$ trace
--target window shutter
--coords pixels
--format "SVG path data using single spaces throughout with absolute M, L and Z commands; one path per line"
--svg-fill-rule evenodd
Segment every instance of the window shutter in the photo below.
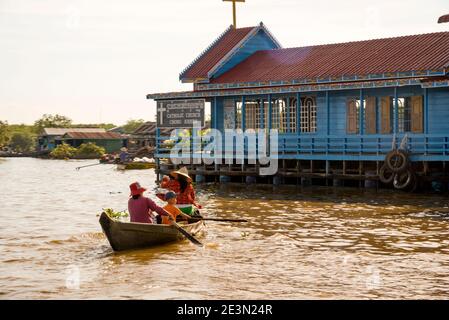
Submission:
M 412 97 L 411 120 L 411 131 L 414 133 L 423 133 L 423 97 L 421 96 L 414 96 Z
M 391 133 L 391 101 L 390 97 L 382 97 L 381 102 L 381 133 L 383 134 L 387 134 Z
M 351 99 L 347 101 L 347 133 L 350 134 L 356 134 L 357 132 L 357 108 L 355 99 Z
M 370 97 L 366 99 L 365 116 L 365 129 L 367 134 L 376 134 L 377 130 L 376 129 L 376 97 Z

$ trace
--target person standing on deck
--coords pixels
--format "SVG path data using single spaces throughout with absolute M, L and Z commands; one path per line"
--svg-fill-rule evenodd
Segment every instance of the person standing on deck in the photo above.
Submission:
M 128 157 L 128 155 L 129 155 L 127 151 L 128 151 L 127 148 L 124 147 L 120 149 L 121 153 L 119 155 L 120 161 L 121 163 L 125 163 L 127 161 Z
M 177 194 L 177 203 L 183 212 L 189 214 L 193 214 L 191 207 L 188 209 L 188 205 L 193 205 L 199 209 L 203 207 L 195 202 L 195 191 L 192 185 L 192 180 L 188 173 L 186 166 L 176 171 L 171 171 L 170 176 L 174 178 L 171 180 L 169 176 L 164 176 L 161 182 L 161 187 L 169 189 Z M 187 204 L 187 209 L 183 209 L 185 208 Z
M 142 223 L 155 223 L 155 219 L 153 211 L 157 212 L 161 216 L 167 216 L 169 221 L 175 221 L 172 215 L 161 207 L 158 206 L 155 202 L 148 198 L 143 196 L 143 192 L 147 190 L 141 187 L 138 182 L 135 182 L 130 185 L 131 196 L 128 202 L 128 210 L 130 214 L 130 218 L 131 222 Z

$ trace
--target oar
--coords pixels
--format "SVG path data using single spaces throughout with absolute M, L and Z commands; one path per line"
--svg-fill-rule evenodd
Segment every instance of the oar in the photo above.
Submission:
M 76 170 L 81 170 L 79 169 L 83 168 L 99 165 L 103 163 L 95 163 L 97 164 L 92 164 L 79 167 L 76 168 Z
M 188 239 L 193 243 L 198 246 L 203 246 L 203 244 L 194 237 L 180 226 L 174 221 L 172 221 L 171 224 L 180 232 Z
M 242 219 L 230 219 L 212 218 L 196 218 L 194 217 L 189 219 L 189 220 L 193 220 L 197 221 L 201 220 L 210 221 L 227 222 L 248 222 L 248 220 Z

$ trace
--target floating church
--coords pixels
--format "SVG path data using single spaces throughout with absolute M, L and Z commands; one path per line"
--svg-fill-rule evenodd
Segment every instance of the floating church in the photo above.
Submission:
M 259 163 L 223 164 L 219 165 L 193 164 L 188 165 L 191 174 L 199 181 L 232 181 L 245 182 L 365 186 L 393 186 L 398 189 L 415 190 L 417 186 L 435 182 L 447 184 L 449 153 L 449 32 L 441 32 L 380 39 L 292 48 L 284 48 L 264 24 L 242 28 L 229 27 L 180 74 L 179 81 L 193 84 L 192 91 L 147 94 L 147 98 L 157 100 L 159 109 L 165 102 L 196 103 L 203 101 L 210 104 L 211 116 L 210 127 L 222 131 L 229 129 L 255 129 L 278 129 L 278 148 L 279 170 L 271 176 L 261 176 L 257 170 Z M 162 160 L 169 158 L 170 150 L 164 143 L 171 137 L 158 134 L 156 154 L 159 175 L 169 173 L 171 164 Z

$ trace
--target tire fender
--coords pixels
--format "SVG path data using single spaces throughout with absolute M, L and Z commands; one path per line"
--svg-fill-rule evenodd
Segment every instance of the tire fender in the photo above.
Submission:
M 385 162 L 389 169 L 395 173 L 399 173 L 406 170 L 407 167 L 409 163 L 409 157 L 407 152 L 403 150 L 392 150 L 386 155 Z
M 380 168 L 379 175 L 379 179 L 382 183 L 387 184 L 391 184 L 393 181 L 395 174 L 392 170 L 390 170 L 388 166 L 385 164 Z

